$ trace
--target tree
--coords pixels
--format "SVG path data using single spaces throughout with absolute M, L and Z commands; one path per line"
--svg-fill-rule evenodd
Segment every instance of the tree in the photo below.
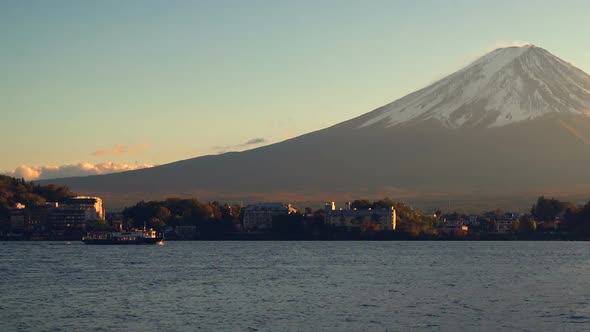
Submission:
M 35 206 L 42 205 L 46 203 L 46 200 L 42 197 L 36 194 L 32 193 L 25 193 L 20 195 L 19 201 L 27 206 Z
M 75 196 L 76 194 L 72 192 L 66 187 L 52 184 L 45 186 L 36 185 L 32 182 L 28 182 L 23 179 L 18 179 L 0 175 L 0 197 L 4 198 L 4 202 L 0 203 L 0 208 L 8 208 L 2 205 L 12 206 L 17 203 L 22 203 L 29 206 L 45 204 L 46 201 L 53 201 L 58 202 L 62 200 L 66 197 Z
M 90 231 L 107 231 L 111 229 L 111 225 L 105 220 L 92 220 L 94 221 L 90 221 L 87 225 L 87 229 Z
M 154 217 L 150 218 L 147 224 L 148 227 L 159 231 L 163 230 L 166 225 L 166 223 L 161 219 L 157 217 Z
M 378 224 L 373 221 L 363 221 L 360 226 L 361 230 L 362 233 L 366 233 L 370 235 L 372 235 L 382 230 L 382 226 Z
M 351 208 L 354 209 L 359 209 L 359 210 L 372 208 L 373 204 L 369 201 L 367 200 L 356 200 L 351 203 Z
M 61 202 L 69 197 L 76 196 L 76 194 L 69 190 L 69 188 L 64 186 L 60 186 L 55 184 L 51 184 L 44 186 L 36 186 L 34 190 L 36 193 L 43 197 L 48 201 L 53 202 Z
M 303 216 L 298 213 L 293 213 L 291 214 L 287 214 L 279 215 L 273 218 L 272 225 L 272 231 L 282 236 L 291 236 L 302 232 L 302 224 Z
M 171 213 L 169 209 L 163 206 L 159 206 L 156 210 L 155 217 L 166 223 L 171 216 Z
M 590 201 L 581 208 L 576 210 L 570 210 L 566 215 L 565 220 L 559 229 L 571 232 L 579 236 L 585 237 L 590 236 Z
M 574 209 L 575 205 L 570 202 L 562 202 L 554 198 L 548 199 L 541 195 L 531 209 L 531 214 L 535 217 L 545 221 L 553 221 L 557 215 L 569 209 Z
M 529 234 L 535 232 L 537 229 L 537 224 L 535 220 L 534 220 L 530 217 L 524 217 L 519 220 L 515 221 L 512 225 L 512 230 L 516 233 L 525 234 Z
M 215 202 L 206 203 L 193 199 L 170 198 L 163 201 L 154 201 L 146 202 L 142 201 L 130 207 L 127 207 L 123 212 L 125 219 L 131 221 L 131 227 L 143 227 L 144 222 L 147 222 L 150 227 L 161 230 L 168 225 L 175 227 L 182 225 L 191 225 L 196 227 L 204 238 L 216 238 L 233 230 L 236 222 L 239 218 L 240 209 L 236 206 L 232 206 Z
M 519 220 L 515 220 L 511 225 L 511 231 L 514 233 L 519 233 L 520 231 L 520 222 Z
M 372 208 L 377 209 L 390 209 L 390 208 L 395 206 L 397 203 L 386 197 L 386 198 L 373 202 L 372 207 Z

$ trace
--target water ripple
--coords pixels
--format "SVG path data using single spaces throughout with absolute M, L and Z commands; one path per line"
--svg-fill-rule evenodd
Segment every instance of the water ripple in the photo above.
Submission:
M 532 331 L 549 330 L 580 329 L 590 324 L 590 281 L 590 251 L 586 242 L 255 242 L 170 242 L 163 246 L 142 246 L 118 247 L 42 242 L 24 243 L 0 243 L 0 319 L 3 331 L 193 331 L 197 330 L 256 331 L 326 331 L 472 330 L 491 331 L 501 330 Z

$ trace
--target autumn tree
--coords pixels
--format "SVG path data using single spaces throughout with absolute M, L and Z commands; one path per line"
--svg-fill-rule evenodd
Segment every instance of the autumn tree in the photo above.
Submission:
M 548 199 L 541 195 L 531 209 L 531 214 L 535 217 L 541 220 L 546 221 L 551 221 L 555 219 L 557 215 L 568 210 L 572 210 L 575 209 L 575 205 L 570 202 L 562 202 L 554 198 Z
M 367 200 L 356 200 L 351 203 L 351 208 L 354 209 L 359 209 L 359 210 L 372 208 L 373 204 L 369 201 Z

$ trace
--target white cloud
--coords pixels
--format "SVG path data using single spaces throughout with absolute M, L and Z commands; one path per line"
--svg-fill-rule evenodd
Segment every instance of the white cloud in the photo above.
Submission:
M 118 172 L 134 170 L 144 168 L 152 167 L 155 165 L 147 164 L 143 164 L 131 165 L 123 163 L 117 163 L 109 162 L 93 164 L 93 163 L 84 162 L 84 163 L 56 166 L 33 166 L 23 165 L 18 167 L 13 171 L 4 172 L 7 175 L 19 178 L 23 178 L 27 180 L 32 180 L 58 178 L 77 176 L 97 175 Z
M 520 47 L 525 46 L 532 45 L 532 43 L 524 41 L 516 40 L 511 41 L 507 41 L 499 40 L 501 41 L 496 41 L 495 49 L 496 48 L 515 47 Z

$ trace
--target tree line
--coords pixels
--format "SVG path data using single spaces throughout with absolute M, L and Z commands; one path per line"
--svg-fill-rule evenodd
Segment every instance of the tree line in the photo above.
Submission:
M 125 228 L 140 228 L 145 226 L 161 231 L 169 227 L 174 229 L 180 226 L 192 226 L 205 236 L 221 236 L 234 230 L 236 224 L 240 223 L 241 206 L 237 205 L 223 204 L 216 201 L 206 203 L 195 199 L 168 198 L 162 201 L 152 201 L 146 202 L 142 201 L 130 207 L 125 208 L 122 213 Z
M 141 201 L 124 209 L 122 213 L 124 227 L 128 229 L 146 226 L 160 231 L 185 227 L 193 228 L 204 237 L 219 238 L 234 233 L 242 223 L 242 210 L 240 205 L 220 203 L 216 201 L 204 202 L 194 199 L 169 198 L 161 201 Z M 590 238 L 590 202 L 583 205 L 577 205 L 571 202 L 540 196 L 527 214 L 519 216 L 511 225 L 511 233 L 519 235 L 534 234 L 548 225 L 556 225 L 554 231 L 570 238 Z M 42 205 L 48 202 L 61 202 L 76 194 L 66 187 L 53 184 L 43 186 L 21 179 L 0 175 L 0 230 L 9 228 L 10 209 L 19 203 L 29 206 Z M 396 233 L 409 238 L 430 238 L 438 236 L 437 229 L 443 220 L 441 210 L 431 214 L 421 213 L 408 205 L 388 198 L 372 201 L 360 199 L 351 202 L 351 209 L 386 209 L 395 208 L 397 215 L 397 226 Z M 275 217 L 271 231 L 276 237 L 288 238 L 293 237 L 305 238 L 309 237 L 330 238 L 337 232 L 329 225 L 324 225 L 325 213 L 323 209 L 314 210 L 308 207 L 295 214 Z M 470 231 L 491 233 L 497 230 L 497 221 L 502 219 L 502 211 L 492 211 L 480 215 L 478 226 L 470 227 Z M 368 234 L 373 234 L 382 230 L 369 223 L 363 224 L 358 231 Z M 102 221 L 89 225 L 89 229 L 112 229 L 112 224 Z M 444 217 L 451 220 L 459 220 L 468 216 L 447 212 Z
M 531 209 L 531 213 L 532 217 L 544 222 L 550 222 L 556 220 L 556 219 L 561 221 L 558 228 L 558 231 L 573 234 L 579 237 L 590 237 L 590 201 L 583 205 L 578 206 L 571 202 L 564 202 L 554 198 L 548 199 L 541 195 Z
M 215 201 L 206 203 L 195 199 L 170 198 L 162 201 L 142 201 L 123 210 L 123 220 L 125 228 L 140 228 L 146 226 L 160 231 L 181 229 L 189 226 L 197 232 L 200 238 L 223 238 L 236 233 L 242 223 L 243 217 L 240 205 L 223 204 Z M 284 239 L 306 239 L 310 238 L 329 239 L 333 238 L 338 231 L 331 226 L 324 223 L 325 217 L 325 209 L 314 209 L 307 207 L 297 213 L 276 216 L 272 221 L 272 227 L 267 233 L 271 238 Z M 397 213 L 398 234 L 405 234 L 409 237 L 427 234 L 433 235 L 433 228 L 438 225 L 438 220 L 434 216 L 421 214 L 408 205 L 387 198 L 371 202 L 367 200 L 356 200 L 351 204 L 351 208 L 364 209 L 389 209 L 393 206 Z M 370 225 L 362 225 L 363 227 L 355 231 L 359 237 L 373 235 L 380 230 Z
M 171 198 L 163 201 L 140 202 L 124 210 L 123 215 L 127 227 L 142 227 L 146 221 L 148 226 L 160 230 L 182 226 L 193 226 L 204 237 L 222 237 L 235 231 L 242 220 L 241 206 L 211 202 L 207 203 L 194 199 Z M 553 231 L 573 238 L 590 237 L 590 203 L 580 206 L 553 198 L 539 197 L 531 209 L 530 213 L 517 216 L 510 226 L 510 233 L 519 236 L 527 236 L 533 234 L 539 230 L 540 225 L 556 225 Z M 351 209 L 386 209 L 395 208 L 397 215 L 396 237 L 407 238 L 440 238 L 437 228 L 441 225 L 444 219 L 455 220 L 465 219 L 469 216 L 453 213 L 442 214 L 440 210 L 430 214 L 424 214 L 404 203 L 385 198 L 380 200 L 372 201 L 361 199 L 351 202 Z M 314 210 L 308 207 L 298 213 L 274 217 L 270 232 L 277 238 L 321 238 L 330 239 L 337 231 L 329 225 L 324 225 L 325 213 L 323 209 Z M 504 218 L 504 213 L 497 210 L 480 214 L 479 225 L 470 228 L 470 232 L 493 233 L 497 231 L 497 222 Z M 384 233 L 378 228 L 363 224 L 360 228 L 354 231 L 373 236 L 377 232 Z

